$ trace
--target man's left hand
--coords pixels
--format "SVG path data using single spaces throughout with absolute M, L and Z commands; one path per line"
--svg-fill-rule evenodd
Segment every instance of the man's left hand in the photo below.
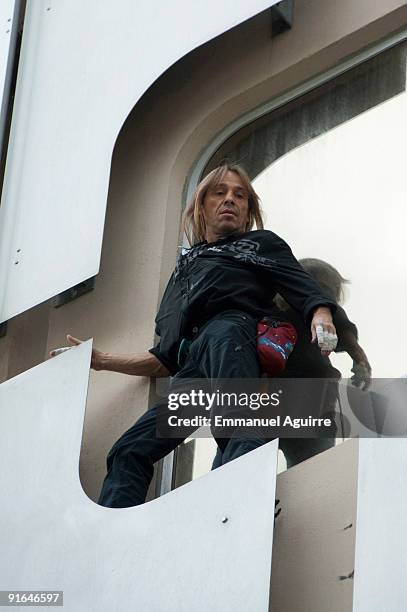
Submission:
M 320 347 L 322 355 L 327 356 L 336 348 L 338 340 L 335 327 L 333 323 L 331 311 L 328 307 L 320 306 L 314 311 L 311 326 L 312 342 L 318 342 L 318 346 Z

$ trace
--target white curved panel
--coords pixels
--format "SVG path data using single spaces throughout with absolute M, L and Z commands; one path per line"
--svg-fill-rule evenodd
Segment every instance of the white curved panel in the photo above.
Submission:
M 107 0 L 58 0 L 28 0 L 16 97 L 0 216 L 0 321 L 5 320 L 98 273 L 111 158 L 116 137 L 128 113 L 151 84 L 171 65 L 191 50 L 276 3 L 276 0 L 245 0 L 237 3 L 231 0 L 220 3 L 215 0 L 167 0 L 162 2 L 147 0 L 122 0 L 118 3 Z
M 260 612 L 269 610 L 269 600 L 277 453 L 277 442 L 270 443 L 163 497 L 136 508 L 110 509 L 97 506 L 83 493 L 78 476 L 78 463 L 88 380 L 91 342 L 87 342 L 0 385 L 0 487 L 3 493 L 0 508 L 0 590 L 64 590 L 64 608 L 69 612 L 136 610 L 140 612 L 211 612 Z
M 407 452 L 407 439 L 387 439 L 376 440 L 359 440 L 359 460 L 357 510 L 357 523 L 355 555 L 354 591 L 353 612 L 405 612 L 407 604 L 407 538 L 406 534 L 407 498 L 407 479 L 406 474 Z

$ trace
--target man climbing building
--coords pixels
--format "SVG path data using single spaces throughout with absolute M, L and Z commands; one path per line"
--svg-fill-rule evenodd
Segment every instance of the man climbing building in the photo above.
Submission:
M 174 376 L 174 381 L 187 378 L 224 379 L 229 378 L 260 378 L 261 371 L 256 349 L 257 323 L 270 309 L 271 301 L 278 291 L 311 328 L 312 341 L 317 341 L 323 354 L 327 354 L 335 348 L 337 339 L 332 317 L 336 304 L 300 266 L 286 243 L 273 232 L 264 230 L 258 197 L 247 175 L 238 165 L 223 165 L 210 172 L 199 184 L 184 216 L 184 229 L 192 247 L 182 251 L 166 289 L 156 319 L 156 332 L 160 339 L 159 343 L 147 353 L 119 357 L 93 349 L 91 366 L 97 370 L 108 370 L 141 376 Z M 113 446 L 107 457 L 107 471 L 99 501 L 101 505 L 112 507 L 128 507 L 143 503 L 153 474 L 153 465 L 182 442 L 183 438 L 159 438 L 156 434 L 157 405 L 147 411 Z M 232 437 L 228 439 L 217 439 L 225 463 L 253 449 L 266 440 Z M 79 344 L 80 340 L 67 336 L 71 344 Z

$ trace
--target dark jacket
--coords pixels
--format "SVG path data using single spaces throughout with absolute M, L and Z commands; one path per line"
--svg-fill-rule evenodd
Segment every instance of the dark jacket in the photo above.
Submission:
M 173 374 L 178 371 L 177 356 L 181 339 L 190 337 L 194 330 L 222 311 L 233 309 L 244 311 L 260 319 L 271 310 L 274 295 L 279 292 L 293 308 L 300 313 L 306 323 L 310 322 L 313 310 L 319 305 L 328 305 L 334 313 L 336 306 L 335 302 L 325 295 L 317 284 L 303 269 L 293 255 L 287 243 L 269 230 L 256 230 L 238 235 L 232 235 L 210 244 L 204 242 L 182 251 L 165 291 L 156 319 L 156 332 L 160 339 L 159 345 L 150 350 L 167 368 Z

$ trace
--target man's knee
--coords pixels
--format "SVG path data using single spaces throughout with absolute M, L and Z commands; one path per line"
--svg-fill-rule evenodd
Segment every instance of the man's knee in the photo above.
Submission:
M 255 337 L 256 331 L 256 325 L 255 320 L 247 315 L 239 313 L 230 318 L 220 319 L 215 320 L 213 326 L 212 333 L 217 336 L 220 334 L 224 337 L 230 338 L 243 337 Z
M 135 465 L 142 465 L 147 469 L 154 464 L 153 463 L 152 459 L 146 449 L 141 449 L 134 445 L 125 444 L 121 444 L 119 439 L 112 447 L 107 456 L 107 469 L 110 470 L 113 465 L 122 469 L 130 468 Z
M 225 350 L 232 351 L 239 350 L 241 346 L 248 347 L 251 345 L 255 346 L 256 332 L 255 326 L 243 327 L 239 321 L 235 320 L 215 320 L 212 324 L 207 327 L 198 338 L 195 343 L 195 347 L 190 347 L 200 352 L 203 350 L 216 350 L 214 351 Z

